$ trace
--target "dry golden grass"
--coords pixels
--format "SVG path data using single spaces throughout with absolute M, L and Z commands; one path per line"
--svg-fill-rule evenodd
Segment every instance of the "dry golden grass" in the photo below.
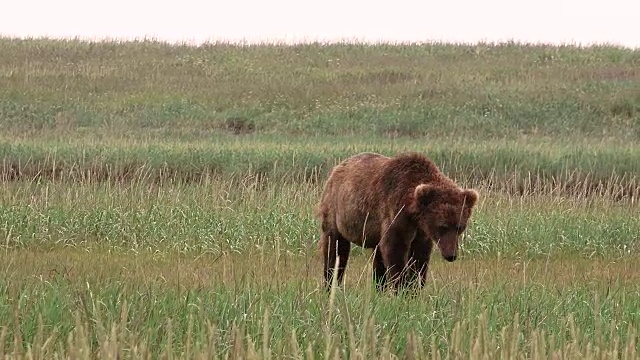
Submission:
M 107 250 L 91 250 L 53 249 L 48 251 L 33 249 L 14 249 L 0 253 L 0 263 L 5 265 L 5 280 L 18 283 L 63 279 L 71 283 L 115 281 L 133 285 L 164 284 L 169 288 L 194 289 L 208 288 L 215 285 L 232 286 L 240 281 L 271 288 L 304 283 L 306 288 L 322 288 L 322 262 L 313 246 L 310 253 L 305 255 L 293 254 L 283 251 L 279 253 L 247 250 L 241 253 L 224 252 L 219 254 L 186 255 L 147 252 L 111 253 Z M 446 263 L 435 249 L 431 264 L 429 287 L 463 286 L 489 287 L 506 282 L 513 286 L 519 286 L 535 284 L 558 289 L 575 286 L 635 285 L 640 283 L 640 255 L 629 255 L 618 258 L 579 258 L 562 255 L 545 258 L 527 258 L 507 256 L 486 256 L 475 258 L 467 255 L 453 263 Z M 371 283 L 370 251 L 366 250 L 352 255 L 346 274 L 346 289 L 361 291 Z

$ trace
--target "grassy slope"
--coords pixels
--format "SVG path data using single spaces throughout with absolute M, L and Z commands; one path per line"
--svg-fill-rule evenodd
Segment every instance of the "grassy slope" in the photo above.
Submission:
M 150 130 L 169 130 L 172 134 L 194 135 L 214 131 L 231 117 L 242 116 L 263 132 L 310 134 L 404 135 L 409 136 L 455 134 L 476 139 L 511 136 L 519 134 L 566 136 L 618 137 L 624 141 L 639 140 L 640 98 L 637 87 L 640 76 L 640 51 L 604 47 L 582 50 L 570 47 L 492 46 L 462 46 L 440 45 L 410 46 L 321 45 L 237 47 L 222 44 L 197 47 L 174 47 L 158 43 L 97 44 L 77 42 L 0 40 L 0 74 L 8 84 L 1 89 L 0 116 L 4 128 L 26 130 L 99 127 L 108 133 L 146 133 Z
M 328 353 L 359 354 L 373 350 L 400 354 L 440 349 L 474 357 L 509 358 L 508 350 L 534 358 L 554 353 L 585 359 L 601 350 L 637 358 L 639 318 L 637 257 L 639 226 L 637 221 L 640 123 L 640 52 L 606 47 L 584 49 L 518 46 L 391 46 L 333 45 L 235 47 L 220 44 L 193 48 L 151 43 L 104 44 L 0 39 L 0 101 L 0 156 L 3 160 L 3 184 L 0 194 L 1 271 L 0 325 L 7 331 L 0 352 L 36 351 L 118 351 L 123 354 L 197 351 L 256 358 L 268 351 L 276 357 L 306 352 L 321 357 Z M 320 277 L 316 246 L 317 226 L 312 213 L 327 166 L 356 151 L 398 152 L 409 149 L 429 152 L 445 171 L 467 185 L 478 186 L 484 196 L 465 239 L 462 261 L 448 265 L 435 256 L 431 284 L 417 298 L 374 296 L 369 292 L 367 253 L 355 248 L 346 293 L 338 292 L 332 306 L 318 289 Z M 596 196 L 598 186 L 608 190 L 607 197 Z M 234 128 L 252 134 L 233 135 Z
M 545 187 L 573 181 L 593 190 L 601 182 L 617 181 L 627 196 L 638 193 L 638 140 L 640 136 L 640 52 L 610 47 L 589 48 L 525 46 L 515 44 L 466 46 L 436 45 L 412 46 L 321 45 L 237 47 L 221 44 L 190 48 L 151 42 L 122 44 L 0 39 L 0 75 L 7 86 L 0 87 L 1 177 L 50 177 L 56 173 L 92 172 L 94 178 L 147 176 L 153 180 L 164 177 L 191 181 L 207 174 L 257 172 L 274 176 L 309 176 L 309 169 L 316 167 L 322 177 L 332 163 L 356 151 L 372 150 L 389 153 L 406 150 L 428 151 L 440 164 L 452 163 L 448 170 L 455 177 L 468 177 L 473 184 L 494 183 L 530 176 L 543 178 Z M 238 140 L 233 131 L 254 133 Z

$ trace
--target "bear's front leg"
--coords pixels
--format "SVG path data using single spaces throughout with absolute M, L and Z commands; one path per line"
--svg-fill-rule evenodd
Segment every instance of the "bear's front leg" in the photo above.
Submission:
M 430 238 L 426 237 L 422 231 L 419 231 L 416 237 L 411 244 L 409 262 L 411 282 L 414 283 L 417 279 L 417 285 L 420 287 L 424 286 L 426 282 L 428 273 L 428 267 L 433 247 L 433 242 Z
M 386 277 L 391 283 L 396 291 L 407 286 L 409 276 L 406 268 L 409 250 L 409 243 L 401 236 L 397 236 L 394 234 L 388 234 L 386 238 L 382 241 L 379 246 L 382 259 L 386 268 Z
M 384 290 L 386 283 L 386 267 L 380 250 L 377 245 L 373 252 L 373 276 L 375 285 L 378 292 L 382 292 Z

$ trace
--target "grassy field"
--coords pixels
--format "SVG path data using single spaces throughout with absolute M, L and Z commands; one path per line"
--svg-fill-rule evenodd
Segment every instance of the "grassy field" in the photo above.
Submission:
M 518 45 L 363 45 L 237 46 L 218 44 L 193 47 L 155 43 L 98 43 L 0 38 L 0 293 L 0 357 L 15 358 L 354 358 L 485 358 L 640 359 L 640 203 L 640 51 L 609 47 L 578 48 Z M 409 150 L 425 152 L 462 185 L 477 187 L 482 197 L 463 240 L 461 259 L 451 264 L 434 255 L 428 286 L 414 296 L 377 294 L 371 284 L 370 253 L 355 247 L 344 287 L 329 295 L 323 291 L 315 209 L 328 169 L 339 160 L 362 150 L 393 154 Z

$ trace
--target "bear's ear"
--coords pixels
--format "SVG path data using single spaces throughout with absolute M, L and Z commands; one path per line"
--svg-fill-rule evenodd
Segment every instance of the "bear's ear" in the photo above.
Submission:
M 465 199 L 465 206 L 469 208 L 472 208 L 476 203 L 479 197 L 479 195 L 477 191 L 473 189 L 467 189 L 463 191 L 463 195 Z
M 417 204 L 424 206 L 431 204 L 435 200 L 438 195 L 437 189 L 434 186 L 426 184 L 421 184 L 415 187 L 414 193 L 414 197 Z

